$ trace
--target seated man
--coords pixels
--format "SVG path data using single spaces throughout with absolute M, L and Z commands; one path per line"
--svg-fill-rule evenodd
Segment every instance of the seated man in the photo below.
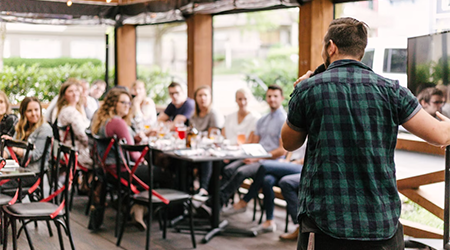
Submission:
M 419 102 L 425 111 L 431 115 L 436 118 L 436 113 L 437 111 L 442 112 L 442 108 L 445 103 L 445 98 L 444 93 L 440 90 L 434 87 L 430 87 L 423 90 L 418 94 L 417 98 Z
M 172 82 L 168 87 L 170 97 L 172 101 L 163 112 L 158 115 L 158 122 L 173 121 L 174 124 L 179 123 L 185 123 L 187 119 L 189 119 L 193 113 L 195 105 L 194 100 L 188 98 L 186 92 L 180 84 L 176 82 Z
M 294 224 L 297 224 L 297 212 L 296 205 L 298 189 L 294 187 L 298 188 L 300 175 L 303 165 L 303 160 L 306 148 L 306 143 L 301 148 L 294 152 L 296 154 L 295 161 L 289 162 L 282 160 L 277 161 L 273 160 L 269 160 L 263 161 L 261 166 L 253 179 L 253 182 L 245 196 L 237 203 L 224 212 L 224 216 L 246 211 L 245 210 L 249 201 L 257 196 L 260 189 L 262 188 L 264 196 L 264 208 L 266 212 L 266 221 L 260 225 L 251 229 L 252 231 L 261 232 L 274 232 L 276 229 L 276 225 L 273 220 L 274 204 L 275 195 L 273 189 L 274 186 L 279 186 L 287 203 L 287 212 L 292 217 Z M 281 239 L 297 239 L 295 233 L 293 235 L 287 234 L 280 236 Z M 291 177 L 295 175 L 295 179 Z
M 270 113 L 259 119 L 256 125 L 256 129 L 251 143 L 260 143 L 266 151 L 272 154 L 271 159 L 277 159 L 283 156 L 286 152 L 283 148 L 280 138 L 281 128 L 286 118 L 286 113 L 281 104 L 284 98 L 283 97 L 282 89 L 276 85 L 270 85 L 266 93 L 266 100 L 270 107 Z M 260 161 L 261 159 L 253 158 L 239 161 L 235 161 L 225 167 L 223 171 L 223 176 L 220 194 L 220 198 L 221 204 L 226 204 L 228 200 L 236 191 L 242 183 L 244 179 L 255 176 L 260 166 Z

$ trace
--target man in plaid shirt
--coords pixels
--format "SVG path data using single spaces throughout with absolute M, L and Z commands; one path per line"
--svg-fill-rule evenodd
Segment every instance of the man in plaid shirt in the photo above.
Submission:
M 300 228 L 298 249 L 305 249 L 314 245 L 316 249 L 404 249 L 403 228 L 399 221 L 401 206 L 396 184 L 394 153 L 399 125 L 403 125 L 407 130 L 429 142 L 438 145 L 450 145 L 450 120 L 437 113 L 442 122 L 435 119 L 422 109 L 417 100 L 409 90 L 399 85 L 398 81 L 390 80 L 376 74 L 368 67 L 360 62 L 367 44 L 367 24 L 351 18 L 342 18 L 332 21 L 324 38 L 322 55 L 326 69 L 323 73 L 312 76 L 310 70 L 296 82 L 297 86 L 291 96 L 287 121 L 282 128 L 282 139 L 285 149 L 291 151 L 300 147 L 308 135 L 306 156 L 300 180 L 299 203 L 298 213 Z

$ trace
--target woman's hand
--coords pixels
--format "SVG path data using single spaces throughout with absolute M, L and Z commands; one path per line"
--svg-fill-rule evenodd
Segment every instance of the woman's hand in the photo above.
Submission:
M 1 138 L 8 140 L 13 140 L 13 138 L 11 136 L 7 135 L 2 135 Z

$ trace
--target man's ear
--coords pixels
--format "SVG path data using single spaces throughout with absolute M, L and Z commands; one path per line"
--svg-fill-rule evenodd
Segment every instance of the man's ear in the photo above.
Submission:
M 334 42 L 332 41 L 334 40 L 330 40 L 327 48 L 328 55 L 331 57 L 336 54 L 338 53 L 338 48 Z
M 421 106 L 424 107 L 428 104 L 427 103 L 425 100 L 421 100 L 420 103 Z

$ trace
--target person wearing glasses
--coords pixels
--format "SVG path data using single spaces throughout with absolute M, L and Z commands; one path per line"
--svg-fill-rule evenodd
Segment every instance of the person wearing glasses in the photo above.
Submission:
M 195 101 L 187 97 L 187 94 L 182 85 L 176 82 L 172 82 L 168 87 L 169 94 L 172 101 L 166 108 L 163 112 L 158 115 L 158 121 L 160 122 L 173 121 L 174 124 L 180 123 L 184 123 L 192 116 L 195 106 Z
M 132 113 L 131 111 L 132 105 L 130 93 L 126 89 L 120 88 L 112 88 L 107 94 L 102 105 L 100 107 L 92 120 L 91 129 L 92 133 L 101 137 L 109 137 L 116 136 L 119 141 L 123 139 L 125 140 L 127 144 L 135 144 L 135 139 L 132 135 L 131 126 Z M 144 207 L 140 205 L 134 204 L 130 212 L 136 224 L 135 225 L 141 230 L 146 230 L 146 225 L 143 219 L 144 213 Z M 135 175 L 146 183 L 148 183 L 148 167 L 140 167 L 136 170 Z M 99 203 L 99 199 L 101 186 L 97 185 L 94 191 L 94 203 L 95 209 L 103 209 Z M 110 152 L 105 160 L 106 166 L 112 168 L 116 166 L 114 154 Z M 135 161 L 140 157 L 140 152 L 130 152 L 131 161 Z M 99 156 L 103 156 L 107 145 L 98 145 Z M 89 228 L 92 229 L 99 225 L 94 225 L 90 222 Z M 126 171 L 124 167 L 121 171 Z M 116 171 L 114 168 L 110 170 Z
M 442 108 L 445 103 L 445 96 L 443 92 L 437 88 L 433 87 L 428 87 L 430 88 L 426 88 L 420 92 L 417 98 L 423 109 L 428 113 L 434 117 L 437 118 L 436 113 L 438 111 L 442 113 Z

